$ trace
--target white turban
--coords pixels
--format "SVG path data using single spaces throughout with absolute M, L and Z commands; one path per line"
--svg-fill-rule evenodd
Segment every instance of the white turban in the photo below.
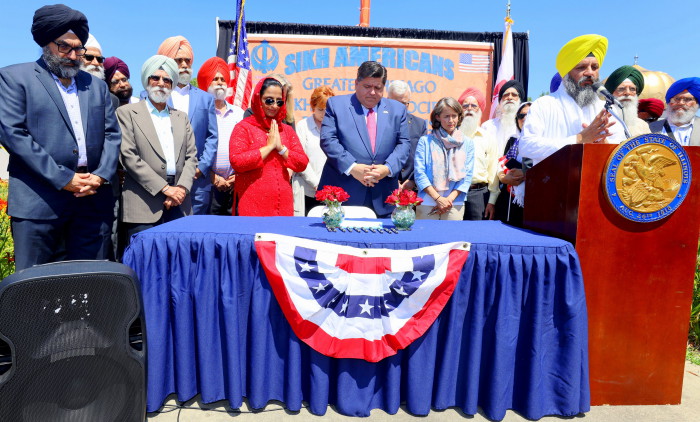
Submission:
M 102 54 L 102 49 L 96 38 L 91 34 L 90 33 L 87 41 L 83 47 L 88 48 L 92 47 L 97 49 L 101 52 L 99 53 Z

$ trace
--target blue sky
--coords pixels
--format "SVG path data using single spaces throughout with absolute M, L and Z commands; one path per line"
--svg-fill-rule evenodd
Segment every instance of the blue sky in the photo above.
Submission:
M 547 91 L 553 74 L 555 57 L 562 45 L 575 36 L 590 33 L 598 33 L 610 39 L 608 53 L 601 72 L 602 79 L 622 64 L 633 64 L 635 55 L 639 55 L 639 64 L 647 69 L 664 71 L 676 79 L 700 75 L 700 33 L 697 29 L 698 0 L 650 1 L 591 0 L 584 2 L 560 2 L 540 0 L 511 0 L 515 32 L 530 32 L 530 96 L 536 98 L 543 91 Z M 136 90 L 141 89 L 138 76 L 142 63 L 155 52 L 164 38 L 174 35 L 183 35 L 192 43 L 195 54 L 195 71 L 204 60 L 215 55 L 215 18 L 234 19 L 235 1 L 199 1 L 171 0 L 163 2 L 124 0 L 117 1 L 81 0 L 64 3 L 86 14 L 93 33 L 101 44 L 105 55 L 121 57 L 130 67 Z M 464 31 L 502 31 L 506 1 L 502 0 L 372 0 L 370 25 L 376 27 L 438 29 Z M 246 20 L 341 25 L 358 25 L 360 0 L 246 0 Z M 4 0 L 3 5 L 3 22 L 0 28 L 0 37 L 4 42 L 4 51 L 0 58 L 0 67 L 16 63 L 36 60 L 40 54 L 40 48 L 33 42 L 30 31 L 34 11 L 48 2 L 31 0 Z

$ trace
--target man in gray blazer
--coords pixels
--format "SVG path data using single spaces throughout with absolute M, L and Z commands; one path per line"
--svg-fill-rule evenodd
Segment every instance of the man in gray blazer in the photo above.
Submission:
M 10 178 L 8 213 L 11 217 L 17 271 L 38 264 L 68 259 L 105 259 L 111 256 L 110 237 L 115 196 L 114 189 L 120 142 L 120 134 L 106 84 L 80 69 L 81 56 L 85 54 L 89 30 L 86 16 L 64 5 L 43 6 L 35 12 L 32 27 L 33 38 L 42 49 L 42 57 L 35 62 L 12 65 L 0 70 L 0 141 L 10 154 L 8 170 Z
M 699 109 L 700 91 L 700 78 L 695 77 L 680 79 L 670 86 L 666 94 L 666 119 L 661 119 L 649 124 L 650 130 L 654 133 L 658 133 L 666 135 L 674 139 L 684 146 L 700 146 L 700 119 L 696 115 Z
M 147 60 L 142 69 L 142 82 L 149 96 L 141 102 L 120 107 L 117 111 L 117 118 L 122 129 L 121 162 L 126 172 L 122 195 L 123 210 L 122 219 L 125 225 L 128 242 L 133 234 L 192 213 L 192 205 L 190 194 L 197 166 L 197 152 L 194 135 L 186 114 L 166 105 L 178 76 L 178 67 L 174 60 L 162 55 L 156 55 Z

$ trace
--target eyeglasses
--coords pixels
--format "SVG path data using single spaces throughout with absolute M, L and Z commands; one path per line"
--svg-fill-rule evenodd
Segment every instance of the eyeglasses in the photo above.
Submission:
M 174 59 L 178 65 L 182 64 L 183 62 L 187 64 L 187 65 L 191 65 L 192 61 L 192 59 L 190 58 L 177 58 L 175 59 Z
M 150 75 L 148 79 L 153 82 L 158 82 L 162 79 L 165 84 L 170 84 L 170 86 L 173 82 L 172 79 L 169 78 L 156 75 Z
M 112 79 L 110 82 L 111 86 L 116 86 L 120 84 L 121 83 L 128 83 L 129 81 L 129 79 L 125 77 L 118 79 Z
M 86 53 L 86 48 L 82 45 L 78 47 L 73 47 L 66 43 L 60 42 L 52 41 L 57 47 L 58 51 L 63 54 L 70 54 L 71 51 L 74 51 L 76 54 L 76 56 L 82 56 Z
M 527 116 L 527 113 L 518 113 L 516 116 L 518 120 L 523 119 Z
M 696 101 L 694 97 L 683 97 L 675 98 L 675 97 L 671 99 L 669 103 L 672 104 L 685 104 L 683 103 L 691 104 L 695 102 Z
M 649 123 L 654 122 L 658 120 L 659 119 L 654 117 L 650 117 L 642 120 L 646 121 L 645 122 Z
M 84 54 L 83 57 L 89 62 L 90 62 L 96 59 L 99 64 L 103 63 L 106 57 L 89 54 Z
M 275 100 L 274 98 L 268 97 L 263 100 L 266 105 L 270 106 L 276 103 L 277 106 L 280 107 L 284 106 L 284 101 L 279 99 Z
M 475 104 L 464 104 L 461 106 L 465 109 L 469 109 L 471 108 L 475 109 L 479 109 L 479 105 Z

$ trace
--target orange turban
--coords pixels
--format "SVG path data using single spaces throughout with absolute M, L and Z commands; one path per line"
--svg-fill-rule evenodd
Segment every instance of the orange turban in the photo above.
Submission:
M 228 87 L 230 80 L 230 71 L 226 62 L 222 59 L 218 57 L 212 57 L 204 62 L 201 66 L 197 75 L 197 82 L 200 89 L 207 91 L 217 73 L 220 72 L 223 76 Z
M 188 40 L 182 36 L 177 36 L 167 38 L 159 47 L 157 53 L 159 55 L 163 55 L 174 59 L 177 54 L 179 50 L 183 50 L 184 53 L 193 60 L 193 51 L 191 46 Z
M 484 94 L 479 90 L 475 88 L 467 88 L 458 99 L 461 106 L 464 102 L 470 96 L 475 98 L 482 112 L 485 110 L 486 104 L 486 100 Z

